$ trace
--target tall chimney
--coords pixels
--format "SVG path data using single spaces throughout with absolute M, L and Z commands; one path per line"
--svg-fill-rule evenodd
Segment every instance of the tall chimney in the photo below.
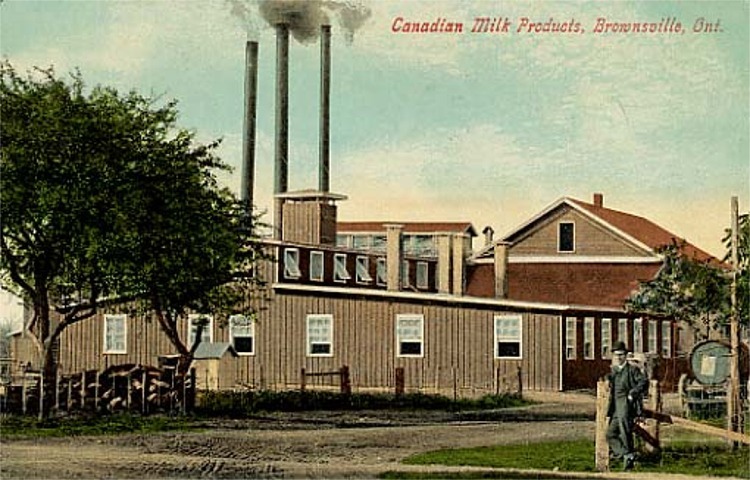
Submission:
M 487 225 L 482 231 L 485 237 L 485 246 L 488 246 L 493 244 L 494 238 L 494 230 L 491 226 Z
M 289 44 L 289 29 L 287 24 L 279 23 L 276 27 L 277 40 L 276 63 L 276 86 L 275 153 L 275 194 L 286 193 L 288 188 L 288 66 Z M 274 235 L 275 239 L 281 239 L 283 208 L 283 199 L 275 198 L 275 222 Z
M 330 94 L 331 60 L 330 44 L 331 40 L 331 27 L 328 25 L 321 25 L 321 32 L 320 97 L 320 126 L 319 155 L 319 191 L 324 192 L 329 192 L 330 188 Z
M 594 205 L 598 207 L 603 207 L 603 201 L 604 201 L 602 193 L 594 193 L 593 197 Z
M 256 140 L 257 85 L 258 65 L 258 42 L 246 41 L 246 66 L 244 92 L 245 104 L 243 135 L 243 174 L 241 184 L 241 197 L 247 217 L 250 218 L 254 197 L 255 144 Z

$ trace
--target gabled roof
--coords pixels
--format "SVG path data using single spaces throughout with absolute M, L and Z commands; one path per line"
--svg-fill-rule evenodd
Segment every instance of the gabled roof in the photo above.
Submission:
M 697 261 L 706 261 L 717 265 L 721 263 L 718 259 L 674 234 L 645 218 L 568 197 L 562 197 L 548 206 L 539 213 L 503 237 L 503 241 L 513 243 L 523 233 L 531 229 L 550 214 L 563 206 L 568 206 L 612 232 L 622 237 L 645 251 L 653 253 L 660 247 L 676 243 L 682 246 L 683 254 Z M 475 257 L 484 256 L 491 252 L 493 246 L 488 246 L 481 250 Z
M 477 236 L 477 232 L 470 222 L 409 222 L 387 221 L 363 221 L 341 222 L 337 222 L 337 231 L 340 233 L 367 233 L 386 232 L 385 226 L 391 224 L 403 225 L 403 233 L 464 233 L 473 237 Z

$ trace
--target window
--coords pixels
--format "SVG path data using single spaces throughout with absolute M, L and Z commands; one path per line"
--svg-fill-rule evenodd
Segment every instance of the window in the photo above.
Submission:
M 299 250 L 295 248 L 289 248 L 284 250 L 284 278 L 297 278 L 301 277 L 301 273 L 299 267 Z
M 358 256 L 356 259 L 356 283 L 368 283 L 372 282 L 372 278 L 369 273 L 369 257 Z
M 494 316 L 495 336 L 495 358 L 504 359 L 518 359 L 522 358 L 522 331 L 521 316 Z
M 399 357 L 421 357 L 423 354 L 423 342 L 424 328 L 423 315 L 411 314 L 402 314 L 397 316 L 396 331 L 397 351 Z
M 594 318 L 590 317 L 586 317 L 584 320 L 584 324 L 583 353 L 585 359 L 594 359 Z
M 412 240 L 412 247 L 414 255 L 425 256 L 429 256 L 434 254 L 434 244 L 433 237 L 429 235 L 415 235 Z
M 578 319 L 570 317 L 566 319 L 566 359 L 576 359 L 576 342 L 577 320 Z
M 643 320 L 639 318 L 634 320 L 633 333 L 633 349 L 632 349 L 634 353 L 643 353 Z
M 668 320 L 661 323 L 662 336 L 661 341 L 661 355 L 665 358 L 669 358 L 671 355 L 671 341 L 672 337 L 671 332 L 671 324 Z
M 558 252 L 575 252 L 575 230 L 573 222 L 560 222 L 558 225 Z
M 644 320 L 647 330 L 647 338 L 648 352 L 654 353 L 658 353 L 657 342 L 657 331 L 658 321 L 652 321 Z
M 104 314 L 104 346 L 103 353 L 108 354 L 127 354 L 127 316 L 124 314 Z
M 324 256 L 323 252 L 313 251 L 310 254 L 310 265 L 309 270 L 310 280 L 317 281 L 323 281 L 324 273 Z
M 254 322 L 252 318 L 244 315 L 232 315 L 229 319 L 229 323 L 230 341 L 234 349 L 238 355 L 254 355 Z
M 307 316 L 307 356 L 333 356 L 333 316 L 329 314 L 316 314 Z
M 427 289 L 429 287 L 428 268 L 428 262 L 417 262 L 416 267 L 416 284 L 417 288 L 423 289 Z
M 339 247 L 350 247 L 351 245 L 351 241 L 350 243 L 351 235 L 346 235 L 340 234 L 336 236 L 336 246 Z
M 621 341 L 627 345 L 629 344 L 628 339 L 628 318 L 619 318 L 618 321 L 618 335 L 617 337 L 618 341 Z
M 387 247 L 387 240 L 385 235 L 374 235 L 372 238 L 372 250 L 377 251 L 384 252 Z
M 188 317 L 188 349 L 195 343 L 196 334 L 200 323 L 204 324 L 201 336 L 201 343 L 209 343 L 213 342 L 213 319 L 210 315 L 200 314 L 190 314 Z
M 352 245 L 354 249 L 365 250 L 370 247 L 370 243 L 371 237 L 367 235 L 355 235 L 352 237 L 353 241 Z
M 334 254 L 334 282 L 345 282 L 352 277 L 348 273 L 346 264 L 347 258 L 347 254 Z
M 409 261 L 407 260 L 403 260 L 402 263 L 402 281 L 404 287 L 411 285 L 410 280 L 410 274 Z
M 611 318 L 603 318 L 601 321 L 601 358 L 610 358 L 611 350 L 612 339 L 611 334 Z
M 376 281 L 377 285 L 387 285 L 387 264 L 385 258 L 378 258 L 376 265 Z

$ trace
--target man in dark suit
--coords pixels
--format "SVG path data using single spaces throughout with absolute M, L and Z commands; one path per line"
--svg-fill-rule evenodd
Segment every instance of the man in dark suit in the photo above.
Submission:
M 613 349 L 612 370 L 608 377 L 610 389 L 608 412 L 610 420 L 606 436 L 614 457 L 623 459 L 623 466 L 625 470 L 633 469 L 635 456 L 633 449 L 633 428 L 636 418 L 641 414 L 642 400 L 648 386 L 648 380 L 638 367 L 632 365 L 627 362 L 627 348 L 623 342 L 617 342 Z

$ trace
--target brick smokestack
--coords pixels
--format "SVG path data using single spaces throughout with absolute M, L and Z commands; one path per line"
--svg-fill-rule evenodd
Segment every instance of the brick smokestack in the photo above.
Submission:
M 287 193 L 288 187 L 288 66 L 289 44 L 289 26 L 284 23 L 278 23 L 276 27 L 277 42 L 276 59 L 276 107 L 275 130 L 275 194 Z M 276 239 L 281 239 L 281 233 L 283 222 L 283 200 L 275 198 L 275 226 L 274 230 Z
M 319 191 L 324 192 L 330 192 L 330 99 L 331 65 L 331 26 L 322 24 L 321 29 L 320 90 L 320 129 L 319 152 Z

